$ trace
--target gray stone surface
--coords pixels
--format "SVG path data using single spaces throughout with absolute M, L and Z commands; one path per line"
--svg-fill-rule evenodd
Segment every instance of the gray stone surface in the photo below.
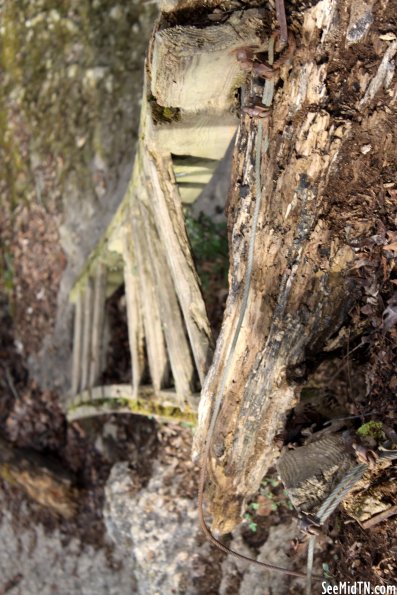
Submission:
M 105 0 L 94 0 L 88 11 L 90 22 L 86 32 L 79 15 L 70 44 L 51 53 L 51 67 L 46 80 L 47 93 L 55 98 L 51 108 L 58 122 L 65 121 L 65 130 L 44 133 L 36 135 L 34 151 L 35 161 L 43 160 L 48 140 L 61 146 L 65 163 L 57 187 L 62 197 L 62 224 L 60 228 L 60 241 L 68 261 L 59 288 L 57 314 L 54 332 L 45 338 L 41 352 L 30 357 L 29 362 L 30 372 L 42 388 L 54 389 L 64 395 L 70 387 L 73 309 L 69 302 L 69 293 L 87 257 L 106 229 L 125 194 L 133 165 L 138 130 L 143 82 L 143 65 L 149 39 L 157 13 L 156 3 L 139 0 L 123 1 L 111 7 Z M 36 29 L 33 48 L 39 54 L 46 30 Z M 76 17 L 71 6 L 65 20 L 65 28 Z M 70 112 L 60 115 L 58 106 L 67 103 Z M 55 77 L 52 62 L 59 64 Z M 73 55 L 73 64 L 69 64 L 71 51 Z M 73 80 L 72 92 L 69 79 Z
M 29 510 L 22 505 L 17 521 L 13 517 L 3 494 L 0 494 L 1 517 L 0 522 L 0 593 L 8 593 L 12 595 L 99 595 L 129 595 L 137 592 L 135 577 L 131 561 L 124 558 L 122 545 L 99 549 L 84 544 L 77 538 L 66 540 L 65 535 L 58 530 L 49 533 L 45 531 L 42 525 L 30 525 L 29 520 Z
M 299 593 L 304 591 L 304 581 L 286 575 L 268 571 L 230 556 L 224 556 L 203 540 L 198 524 L 196 500 L 180 496 L 180 486 L 172 465 L 166 466 L 156 461 L 153 468 L 153 475 L 145 488 L 137 491 L 134 485 L 133 475 L 127 463 L 117 463 L 113 468 L 106 487 L 105 521 L 109 534 L 116 544 L 123 546 L 133 562 L 139 595 L 171 595 L 176 594 L 199 595 L 203 594 L 236 595 L 279 595 L 290 592 Z M 270 527 L 267 541 L 259 548 L 258 560 L 305 572 L 305 550 L 295 553 L 292 547 L 292 540 L 298 535 L 296 519 Z M 240 526 L 235 531 L 229 545 L 233 550 L 254 558 L 257 554 L 244 541 Z M 316 561 L 316 572 L 321 571 Z
M 141 595 L 161 595 L 182 594 L 191 595 L 206 592 L 206 579 L 211 570 L 212 560 L 209 543 L 202 542 L 198 526 L 196 504 L 193 500 L 178 495 L 178 484 L 177 477 L 173 476 L 173 468 L 155 462 L 152 477 L 145 488 L 136 492 L 127 463 L 118 463 L 113 468 L 106 489 L 105 521 L 109 533 L 115 542 L 123 545 L 134 561 L 137 591 Z M 216 590 L 220 579 L 215 577 L 211 587 Z

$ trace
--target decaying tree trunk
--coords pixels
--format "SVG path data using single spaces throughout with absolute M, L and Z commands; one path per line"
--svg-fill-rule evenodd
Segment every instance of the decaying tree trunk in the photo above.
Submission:
M 356 295 L 352 269 L 357 245 L 378 232 L 376 216 L 380 208 L 397 210 L 395 190 L 396 152 L 396 115 L 397 95 L 394 74 L 397 42 L 392 20 L 397 8 L 395 1 L 364 3 L 360 0 L 322 0 L 309 8 L 298 2 L 289 8 L 289 24 L 298 41 L 291 70 L 284 68 L 275 98 L 270 127 L 270 149 L 261 162 L 262 200 L 256 236 L 253 272 L 247 310 L 223 393 L 223 403 L 215 430 L 209 473 L 211 484 L 208 496 L 213 516 L 213 529 L 229 532 L 240 520 L 243 501 L 258 489 L 261 479 L 280 453 L 273 438 L 282 430 L 288 411 L 296 404 L 298 380 L 305 375 L 305 363 L 329 347 L 331 338 L 338 345 L 337 334 Z M 214 400 L 219 388 L 240 312 L 255 201 L 255 183 L 254 152 L 257 123 L 246 116 L 242 120 L 236 142 L 232 190 L 229 198 L 230 288 L 224 319 L 213 362 L 202 392 L 199 413 L 199 425 L 195 440 L 195 453 L 200 452 L 209 426 Z

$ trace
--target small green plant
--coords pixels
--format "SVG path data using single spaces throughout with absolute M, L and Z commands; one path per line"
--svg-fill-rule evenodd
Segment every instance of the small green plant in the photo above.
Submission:
M 261 517 L 266 517 L 272 512 L 285 508 L 289 510 L 294 509 L 288 495 L 287 491 L 283 489 L 281 481 L 276 478 L 269 477 L 271 478 L 264 478 L 261 483 L 259 493 L 256 500 L 255 500 L 248 505 L 248 509 L 245 513 L 243 517 L 249 528 L 253 533 L 257 532 L 259 522 Z
M 260 492 L 261 495 L 271 501 L 272 501 L 271 508 L 272 511 L 276 511 L 279 507 L 283 507 L 292 510 L 293 508 L 292 504 L 289 498 L 287 490 L 283 489 L 280 494 L 281 481 L 275 478 L 264 478 L 261 483 Z
M 245 513 L 244 515 L 244 519 L 247 521 L 249 529 L 254 533 L 256 533 L 257 529 L 257 524 L 253 519 L 253 518 L 250 513 Z

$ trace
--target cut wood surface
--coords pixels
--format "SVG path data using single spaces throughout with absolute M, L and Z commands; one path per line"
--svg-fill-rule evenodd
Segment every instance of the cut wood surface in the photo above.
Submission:
M 277 469 L 284 486 L 288 490 L 288 495 L 295 508 L 300 511 L 316 513 L 324 501 L 349 472 L 357 465 L 357 459 L 346 447 L 346 442 L 341 435 L 328 434 L 315 441 L 294 450 L 287 450 L 280 458 L 277 464 Z
M 226 23 L 199 28 L 192 26 L 164 28 L 156 33 L 153 44 L 151 68 L 151 92 L 160 106 L 178 107 L 182 112 L 181 117 L 183 122 L 184 112 L 225 112 L 235 106 L 234 90 L 244 82 L 245 78 L 234 52 L 243 46 L 259 47 L 267 42 L 268 38 L 265 34 L 263 14 L 256 9 L 232 13 Z M 269 20 L 270 11 L 265 14 Z
M 369 205 L 371 199 L 362 197 L 384 192 L 384 185 L 389 181 L 386 164 L 395 158 L 395 134 L 387 127 L 388 111 L 396 98 L 395 91 L 378 84 L 376 92 L 382 99 L 368 104 L 368 109 L 362 109 L 362 101 L 391 42 L 383 44 L 372 73 L 362 72 L 356 64 L 355 49 L 346 50 L 351 2 L 321 2 L 301 14 L 302 20 L 293 24 L 299 43 L 289 75 L 282 69 L 283 85 L 276 94 L 270 131 L 270 152 L 261 159 L 261 184 L 262 202 L 257 229 L 252 279 L 247 309 L 223 393 L 223 401 L 211 450 L 208 498 L 213 517 L 213 529 L 228 533 L 241 519 L 242 507 L 247 497 L 256 492 L 265 473 L 273 465 L 279 453 L 274 438 L 283 429 L 287 413 L 297 401 L 297 383 L 305 374 L 305 363 L 326 348 L 327 342 L 339 329 L 355 297 L 355 287 L 351 272 L 355 243 L 375 233 Z M 235 148 L 233 189 L 229 208 L 230 250 L 230 287 L 223 324 L 212 365 L 203 388 L 199 412 L 199 425 L 195 437 L 195 453 L 201 452 L 240 313 L 255 200 L 256 171 L 253 166 L 257 124 L 245 117 L 241 125 Z M 345 70 L 343 81 L 334 79 L 334 66 L 350 60 L 353 67 Z M 365 176 L 369 159 L 376 160 L 378 177 Z M 359 149 L 368 143 L 372 157 Z M 340 95 L 343 91 L 343 109 Z

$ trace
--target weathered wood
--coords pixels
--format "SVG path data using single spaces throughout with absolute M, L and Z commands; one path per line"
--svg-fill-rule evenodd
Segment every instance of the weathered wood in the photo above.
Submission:
M 73 346 L 72 365 L 72 371 L 71 392 L 74 396 L 79 391 L 81 379 L 81 361 L 82 347 L 83 325 L 83 316 L 82 291 L 80 290 L 77 295 L 76 300 L 74 316 Z
M 133 387 L 129 384 L 117 384 L 113 385 L 98 386 L 88 390 L 84 391 L 78 395 L 74 404 L 71 404 L 70 408 L 77 407 L 79 403 L 86 403 L 90 401 L 97 401 L 117 399 L 133 401 L 135 399 Z M 147 399 L 158 404 L 162 404 L 167 407 L 179 407 L 178 395 L 174 389 L 161 389 L 157 391 L 150 385 L 140 385 L 138 395 L 139 399 Z M 197 398 L 200 393 L 188 394 L 188 407 L 194 411 L 197 410 Z
M 192 15 L 192 18 L 196 18 L 196 14 L 192 11 L 195 10 L 199 16 L 203 12 L 199 10 L 203 8 L 203 4 L 202 0 L 157 0 L 157 3 L 162 13 L 174 13 L 173 16 L 179 12 L 177 11 L 185 11 L 189 10 Z M 219 9 L 220 4 L 218 0 L 205 0 L 205 4 L 204 6 L 209 15 L 213 13 L 214 9 Z M 236 0 L 223 0 L 221 6 L 224 11 L 231 11 L 236 10 Z
M 153 189 L 152 202 L 154 216 L 159 235 L 166 252 L 167 258 L 182 310 L 200 381 L 202 384 L 212 356 L 212 338 L 203 300 L 199 287 L 199 283 L 190 252 L 183 216 L 180 198 L 173 179 L 172 166 L 170 158 L 161 158 L 147 155 L 144 165 L 144 169 L 148 176 Z
M 144 347 L 144 330 L 142 316 L 142 311 L 141 294 L 139 290 L 139 286 L 137 266 L 130 240 L 125 232 L 123 246 L 124 270 L 125 289 L 128 327 L 129 344 L 131 356 L 132 380 L 133 395 L 137 395 L 144 371 L 145 366 Z
M 136 296 L 140 294 L 150 370 L 156 390 L 167 383 L 167 357 L 161 325 L 160 307 L 166 312 L 179 312 L 178 300 L 183 316 L 183 325 L 178 315 L 172 318 L 174 328 L 170 328 L 170 319 L 167 313 L 166 339 L 178 394 L 182 396 L 191 390 L 194 376 L 186 342 L 179 340 L 185 324 L 199 379 L 202 384 L 212 356 L 212 337 L 185 229 L 181 200 L 172 169 L 172 157 L 179 156 L 193 160 L 200 157 L 211 165 L 199 180 L 196 169 L 181 182 L 182 192 L 186 192 L 190 199 L 199 193 L 218 159 L 223 156 L 237 126 L 236 106 L 236 90 L 246 76 L 235 57 L 235 50 L 248 45 L 259 46 L 267 41 L 270 28 L 270 11 L 248 10 L 225 14 L 222 23 L 215 23 L 203 13 L 203 27 L 173 26 L 165 19 L 153 37 L 148 53 L 147 84 L 145 88 L 142 108 L 140 142 L 132 178 L 125 198 L 99 245 L 89 259 L 82 276 L 74 289 L 72 300 L 77 294 L 78 288 L 84 288 L 96 268 L 96 262 L 99 258 L 108 269 L 107 290 L 113 289 L 111 269 L 119 270 L 124 238 L 132 230 L 139 282 L 139 289 L 133 289 L 130 277 L 127 291 Z M 138 207 L 141 186 L 140 169 L 150 182 L 151 210 L 160 241 L 156 244 L 160 254 L 166 252 L 167 262 L 155 258 L 155 269 L 160 276 L 160 267 L 169 269 L 177 296 L 168 282 L 167 294 L 175 296 L 167 303 L 156 298 L 152 267 L 148 260 L 154 249 L 150 253 L 141 226 L 143 213 Z M 136 391 L 140 381 L 142 366 L 142 352 L 139 346 L 140 339 L 132 347 L 137 375 L 133 382 Z M 134 311 L 129 318 L 131 328 Z M 178 82 L 173 85 L 170 75 Z M 129 332 L 136 335 L 137 327 Z M 130 211 L 134 216 L 129 220 Z
M 237 91 L 247 77 L 236 57 L 236 50 L 243 47 L 259 47 L 267 43 L 270 30 L 270 11 L 251 9 L 245 11 L 232 11 L 224 15 L 226 22 L 214 24 L 204 15 L 198 16 L 204 26 L 167 26 L 167 19 L 153 37 L 150 45 L 148 69 L 150 117 L 148 121 L 148 136 L 156 153 L 198 157 L 218 160 L 223 157 L 235 133 L 238 123 Z M 182 197 L 189 195 L 189 202 L 200 193 L 200 186 L 194 195 L 193 188 Z
M 184 115 L 184 119 L 168 125 L 158 125 L 152 129 L 150 135 L 157 147 L 156 151 L 167 154 L 182 155 L 191 155 L 196 157 L 220 160 L 224 155 L 231 140 L 236 132 L 238 121 L 234 115 L 228 112 L 214 113 L 203 112 Z
M 300 39 L 292 71 L 277 94 L 271 123 L 270 154 L 262 157 L 262 201 L 257 230 L 251 287 L 244 321 L 225 384 L 223 405 L 219 416 L 213 444 L 210 473 L 211 487 L 209 498 L 213 515 L 213 528 L 227 533 L 240 521 L 242 505 L 246 497 L 255 492 L 268 468 L 273 465 L 278 452 L 273 439 L 283 427 L 287 413 L 297 401 L 296 381 L 304 374 L 305 361 L 323 349 L 328 339 L 341 325 L 356 295 L 349 270 L 354 257 L 351 241 L 369 237 L 374 230 L 364 201 L 357 201 L 357 193 L 365 191 L 360 180 L 365 173 L 368 156 L 358 148 L 367 141 L 374 159 L 380 154 L 390 164 L 394 136 L 387 127 L 387 102 L 395 101 L 395 92 L 384 95 L 376 116 L 369 110 L 363 110 L 361 100 L 370 84 L 367 74 L 360 80 L 360 70 L 344 73 L 346 89 L 351 89 L 360 81 L 360 93 L 345 95 L 342 115 L 336 108 L 334 66 L 343 62 L 349 13 L 346 3 L 338 2 L 340 22 L 337 31 L 331 27 L 335 12 L 326 10 L 328 3 L 321 2 L 305 11 L 302 28 L 295 24 Z M 256 173 L 253 167 L 256 124 L 244 118 L 236 144 L 233 187 L 229 215 L 231 255 L 230 288 L 223 324 L 212 365 L 203 388 L 199 414 L 199 426 L 195 438 L 195 453 L 200 451 L 207 431 L 215 396 L 218 392 L 240 313 L 255 200 Z M 383 192 L 380 168 L 378 179 L 370 178 L 377 192 Z M 360 121 L 352 121 L 351 114 L 360 111 Z M 358 147 L 352 163 L 352 147 Z M 325 64 L 319 56 L 328 56 Z
M 179 158 L 176 156 L 172 158 L 174 172 L 182 202 L 190 204 L 195 201 L 198 195 L 210 181 L 219 162 L 217 160 L 209 159 L 187 158 Z
M 283 483 L 288 492 L 288 496 L 293 504 L 298 510 L 306 512 L 317 512 L 323 502 L 336 487 L 345 476 L 349 472 L 357 465 L 357 459 L 346 449 L 346 443 L 341 435 L 328 434 L 311 443 L 293 450 L 287 451 L 281 456 L 277 464 L 278 472 Z
M 368 468 L 364 475 L 347 496 L 341 506 L 347 514 L 361 523 L 364 528 L 368 528 L 382 521 L 383 518 L 387 518 L 388 514 L 393 515 L 393 510 L 386 513 L 390 508 L 390 505 L 395 502 L 396 490 L 392 477 L 393 473 L 390 468 L 393 464 L 392 460 L 379 458 L 373 468 Z
M 90 278 L 87 282 L 84 293 L 83 300 L 83 330 L 82 343 L 81 366 L 81 383 L 80 387 L 83 391 L 89 384 L 89 380 L 91 357 L 91 345 L 93 329 L 93 300 L 94 296 L 92 279 Z
M 137 263 L 140 288 L 139 290 L 144 297 L 142 301 L 142 309 L 146 343 L 146 348 L 149 365 L 150 374 L 155 390 L 158 390 L 168 384 L 169 368 L 169 364 L 164 337 L 160 312 L 160 306 L 156 287 L 156 283 L 148 250 L 147 241 L 143 228 L 143 222 L 138 210 L 131 211 L 131 234 Z
M 94 386 L 98 381 L 102 372 L 101 365 L 103 361 L 102 353 L 103 347 L 104 313 L 105 315 L 106 281 L 106 269 L 103 263 L 99 262 L 97 268 L 94 280 L 93 314 L 92 328 L 91 349 L 89 380 L 89 386 Z
M 126 413 L 153 417 L 161 421 L 179 421 L 196 424 L 198 395 L 191 394 L 185 397 L 185 401 L 181 409 L 180 404 L 180 399 L 175 390 L 170 389 L 157 391 L 151 386 L 140 386 L 137 395 L 131 385 L 108 385 L 94 388 L 77 395 L 75 402 L 69 405 L 67 416 L 69 422 L 79 419 L 109 413 Z
M 141 219 L 143 223 L 152 266 L 154 272 L 163 330 L 176 390 L 179 400 L 179 406 L 183 408 L 186 397 L 194 390 L 194 377 L 195 369 L 193 364 L 184 326 L 173 282 L 167 262 L 165 250 L 159 239 L 157 230 L 154 223 L 150 203 L 147 196 L 144 205 L 142 192 L 139 203 Z
M 204 177 L 206 182 L 218 159 L 222 157 L 235 131 L 238 120 L 235 108 L 235 93 L 245 74 L 235 58 L 235 50 L 246 45 L 258 46 L 266 42 L 269 29 L 270 13 L 247 10 L 225 15 L 226 22 L 214 24 L 204 15 L 203 28 L 171 26 L 165 20 L 153 38 L 149 51 L 147 75 L 151 92 L 145 87 L 141 119 L 141 131 L 136 163 L 126 196 L 101 242 L 89 259 L 84 272 L 71 295 L 74 300 L 79 287 L 83 288 L 96 269 L 96 262 L 99 258 L 108 268 L 107 295 L 119 282 L 112 283 L 111 269 L 119 270 L 123 238 L 130 228 L 128 214 L 139 198 L 141 167 L 151 183 L 153 213 L 162 248 L 167 254 L 167 262 L 180 304 L 200 382 L 204 380 L 212 354 L 212 337 L 185 229 L 181 201 L 172 170 L 171 154 L 191 158 L 193 168 L 195 158 L 204 158 L 210 165 Z M 139 222 L 133 218 L 134 251 L 138 263 L 139 280 L 149 364 L 157 388 L 166 383 L 166 356 L 159 321 L 159 305 L 154 298 L 152 273 L 147 263 L 148 251 Z M 191 369 L 187 369 L 189 358 L 177 357 L 173 354 L 174 379 L 178 386 L 178 393 L 185 394 L 192 381 Z M 203 177 L 197 182 L 197 170 L 181 184 L 190 200 L 202 190 Z M 136 344 L 133 357 L 138 374 L 134 384 L 136 390 L 141 377 L 142 361 L 140 348 Z M 171 73 L 177 82 L 175 86 L 170 85 L 170 79 L 165 80 Z M 172 73 L 169 67 L 171 63 L 175 66 Z M 169 339 L 170 344 L 175 345 L 175 339 Z M 179 328 L 179 318 L 174 322 Z M 130 282 L 128 292 L 133 290 Z M 174 303 L 171 310 L 177 311 Z
M 17 449 L 0 437 L 0 477 L 12 486 L 16 486 L 37 503 L 55 513 L 67 519 L 71 518 L 77 513 L 77 491 L 72 484 L 73 478 L 63 470 L 60 463 L 58 464 L 41 455 L 37 452 L 29 449 Z

